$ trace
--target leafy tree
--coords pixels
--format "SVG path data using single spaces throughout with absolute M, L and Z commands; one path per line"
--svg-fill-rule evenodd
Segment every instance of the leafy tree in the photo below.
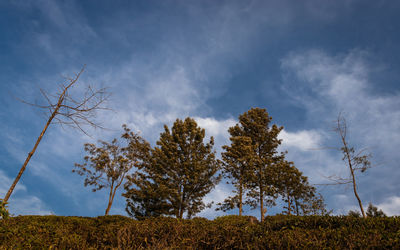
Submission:
M 183 214 L 187 213 L 188 218 L 199 212 L 212 204 L 205 204 L 202 200 L 205 195 L 209 193 L 220 180 L 221 176 L 216 174 L 220 168 L 220 164 L 216 159 L 213 149 L 214 141 L 212 137 L 208 143 L 204 144 L 205 130 L 197 126 L 197 123 L 192 118 L 187 118 L 183 121 L 179 119 L 174 122 L 171 132 L 165 124 L 164 128 L 164 132 L 160 134 L 160 138 L 157 142 L 157 146 L 153 149 L 142 165 L 139 172 L 130 176 L 129 181 L 125 187 L 127 192 L 123 195 L 127 198 L 127 210 L 130 214 L 135 216 L 172 215 L 178 218 L 183 218 Z
M 293 162 L 283 161 L 276 167 L 275 171 L 277 172 L 277 180 L 276 184 L 279 193 L 287 204 L 284 208 L 286 208 L 286 212 L 289 216 L 295 208 L 298 212 L 298 202 L 306 196 L 311 194 L 311 188 L 308 184 L 307 177 L 303 176 L 301 172 L 294 166 Z
M 302 172 L 297 169 L 294 165 L 293 162 L 289 162 L 284 160 L 274 169 L 277 174 L 276 186 L 280 195 L 282 196 L 283 200 L 286 204 L 284 207 L 285 211 L 288 215 L 292 214 L 292 211 L 298 215 L 303 214 L 303 215 L 314 214 L 327 214 L 322 196 L 321 194 L 317 195 L 315 187 L 310 185 L 306 176 L 303 176 Z
M 7 202 L 13 191 L 16 185 L 19 181 L 26 168 L 28 163 L 35 152 L 48 128 L 53 123 L 69 126 L 76 128 L 87 134 L 82 127 L 84 125 L 88 125 L 98 129 L 102 127 L 93 120 L 98 110 L 107 109 L 101 106 L 106 100 L 109 95 L 104 88 L 95 91 L 91 86 L 88 86 L 82 98 L 78 99 L 72 97 L 69 92 L 77 83 L 80 76 L 83 73 L 84 69 L 83 67 L 80 72 L 73 78 L 67 78 L 65 83 L 59 84 L 59 93 L 52 95 L 47 94 L 44 90 L 40 89 L 40 91 L 47 103 L 43 105 L 28 103 L 22 100 L 22 102 L 48 111 L 48 119 L 36 141 L 36 142 L 32 149 L 29 153 L 16 177 L 5 196 L 3 201 Z
M 253 108 L 239 116 L 239 123 L 229 129 L 230 137 L 248 137 L 251 141 L 251 147 L 246 154 L 249 154 L 244 158 L 251 160 L 251 170 L 247 179 L 248 194 L 249 200 L 246 202 L 254 208 L 256 208 L 259 202 L 261 217 L 261 221 L 263 221 L 266 210 L 265 205 L 273 205 L 278 194 L 275 185 L 276 178 L 274 168 L 285 156 L 282 154 L 278 154 L 277 149 L 281 142 L 282 141 L 277 138 L 279 133 L 283 128 L 275 125 L 270 126 L 271 118 L 265 109 L 257 108 Z
M 367 209 L 366 215 L 369 217 L 386 217 L 386 215 L 382 210 L 378 210 L 378 208 L 371 203 L 369 203 L 369 205 Z
M 128 154 L 128 158 L 136 158 L 136 163 L 137 171 L 127 176 L 127 181 L 124 186 L 126 193 L 121 194 L 127 198 L 126 210 L 129 215 L 138 219 L 143 219 L 149 217 L 156 217 L 167 214 L 170 208 L 168 204 L 165 200 L 166 194 L 160 190 L 164 189 L 159 184 L 158 186 L 159 181 L 154 181 L 155 177 L 151 171 L 153 166 L 152 161 L 152 149 L 149 143 L 143 143 L 139 140 L 137 140 L 137 136 L 126 127 L 125 128 L 125 132 L 122 136 L 130 142 L 127 148 Z M 133 189 L 132 185 L 136 186 Z
M 312 191 L 301 200 L 299 201 L 295 199 L 296 210 L 296 214 L 298 215 L 302 214 L 303 215 L 322 215 L 322 216 L 331 214 L 333 210 L 327 210 L 326 207 L 323 196 L 319 193 L 315 193 L 315 188 L 311 186 Z
M 223 162 L 222 161 L 223 174 L 225 178 L 228 178 L 227 184 L 232 183 L 236 189 L 232 191 L 237 195 L 226 198 L 223 203 L 216 204 L 219 206 L 216 210 L 221 210 L 225 211 L 233 209 L 237 207 L 239 210 L 239 214 L 241 217 L 243 210 L 243 205 L 245 202 L 243 198 L 246 192 L 249 173 L 252 169 L 252 159 L 251 157 L 253 148 L 252 141 L 250 137 L 242 136 L 230 136 L 231 143 L 230 147 L 226 145 L 222 147 L 225 151 L 221 153 Z M 232 132 L 231 128 L 229 131 Z
M 103 141 L 99 141 L 100 147 L 86 142 L 84 150 L 89 154 L 84 157 L 84 164 L 75 163 L 75 169 L 71 172 L 75 172 L 81 176 L 86 175 L 84 186 L 90 185 L 95 187 L 91 190 L 95 192 L 104 188 L 109 188 L 109 195 L 108 204 L 104 215 L 108 215 L 114 199 L 116 192 L 124 181 L 127 174 L 137 163 L 140 156 L 138 153 L 138 149 L 133 147 L 141 147 L 148 144 L 139 136 L 131 132 L 124 126 L 125 132 L 123 137 L 127 139 L 127 133 L 130 132 L 129 136 L 130 142 L 129 147 L 121 147 L 118 143 L 117 139 L 113 139 L 111 143 Z M 136 145 L 133 144 L 134 141 Z

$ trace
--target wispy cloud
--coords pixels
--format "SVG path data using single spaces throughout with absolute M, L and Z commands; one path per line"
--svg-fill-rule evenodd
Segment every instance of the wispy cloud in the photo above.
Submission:
M 285 82 L 284 89 L 292 99 L 298 105 L 306 109 L 306 114 L 309 121 L 313 121 L 315 126 L 325 126 L 327 133 L 332 128 L 339 112 L 343 111 L 348 122 L 349 138 L 350 143 L 360 149 L 367 147 L 369 151 L 373 153 L 373 164 L 379 166 L 370 170 L 366 176 L 360 176 L 358 182 L 363 199 L 367 205 L 367 201 L 379 202 L 386 199 L 396 185 L 400 174 L 397 170 L 397 163 L 400 159 L 397 150 L 400 146 L 400 93 L 394 93 L 387 95 L 377 95 L 372 88 L 376 84 L 370 80 L 370 76 L 373 72 L 369 54 L 364 51 L 356 50 L 337 56 L 332 56 L 320 50 L 311 50 L 309 51 L 290 54 L 282 60 L 282 66 Z M 313 167 L 324 173 L 332 174 L 334 169 L 343 168 L 338 153 L 326 153 L 327 158 L 315 159 L 307 166 L 300 166 L 305 169 Z M 332 131 L 330 136 L 324 137 L 321 143 L 325 146 L 332 146 L 341 147 L 337 136 Z M 299 157 L 300 162 L 304 161 L 304 157 Z M 330 194 L 336 192 L 332 190 Z

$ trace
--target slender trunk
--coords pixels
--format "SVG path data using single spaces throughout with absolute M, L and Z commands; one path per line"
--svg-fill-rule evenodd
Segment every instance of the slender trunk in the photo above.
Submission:
M 184 207 L 185 197 L 185 191 L 183 187 L 182 194 L 180 204 L 179 215 L 179 219 L 182 219 L 183 217 L 184 210 L 185 206 Z
M 108 215 L 112 204 L 112 200 L 110 198 L 108 204 L 106 211 L 105 210 L 105 215 Z
M 355 195 L 359 205 L 363 218 L 367 218 L 366 217 L 361 200 L 357 192 L 356 181 L 354 171 L 351 160 L 351 155 L 350 157 L 349 150 L 344 136 L 341 132 L 341 138 L 344 145 L 344 148 L 350 171 L 352 177 L 353 191 Z
M 51 123 L 53 119 L 57 113 L 59 109 L 59 107 L 58 105 L 49 118 L 46 124 L 38 138 L 33 148 L 29 153 L 24 163 L 14 181 L 8 191 L 4 199 L 5 202 L 7 202 L 13 191 L 16 185 L 20 179 L 22 175 L 25 170 L 28 163 L 35 152 L 39 144 L 47 129 Z M 60 104 L 62 103 L 60 102 L 59 102 Z
M 239 216 L 242 216 L 242 202 L 243 190 L 242 183 L 242 179 L 240 179 L 239 195 Z
M 179 214 L 178 218 L 181 219 L 183 218 L 183 214 L 184 208 L 183 210 L 183 205 L 181 204 L 179 212 Z
M 295 203 L 296 215 L 299 216 L 299 208 L 297 199 L 295 199 Z
M 260 194 L 259 192 L 260 205 L 261 219 L 260 219 L 262 223 L 264 220 L 264 216 L 265 210 L 264 212 L 263 192 L 262 185 L 260 182 Z
M 366 217 L 363 207 L 361 200 L 357 192 L 356 182 L 355 179 L 354 172 L 351 168 L 352 171 L 351 171 L 353 186 L 353 190 L 356 197 L 358 201 L 361 212 L 363 216 L 363 218 L 367 218 Z
M 291 200 L 289 194 L 287 194 L 288 204 L 288 215 L 291 215 Z
M 42 138 L 47 130 L 53 119 L 58 113 L 58 111 L 60 108 L 64 100 L 66 93 L 66 92 L 78 79 L 80 75 L 83 71 L 83 68 L 80 73 L 77 75 L 75 79 L 71 81 L 69 85 L 65 87 L 63 91 L 59 96 L 57 103 L 46 124 L 38 138 L 33 148 L 29 153 L 25 161 L 18 174 L 7 193 L 4 199 L 3 198 L 4 202 L 7 202 L 13 191 L 16 185 L 20 179 L 22 175 L 25 170 L 28 163 L 35 152 Z
M 108 215 L 109 213 L 109 211 L 111 207 L 113 199 L 115 194 L 114 187 L 114 182 L 112 182 L 111 185 L 110 189 L 109 198 L 108 205 L 105 212 L 105 215 Z M 114 190 L 114 194 L 113 192 Z

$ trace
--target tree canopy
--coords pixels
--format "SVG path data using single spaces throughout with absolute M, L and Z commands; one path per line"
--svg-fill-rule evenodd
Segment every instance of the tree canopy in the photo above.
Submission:
M 127 192 L 124 195 L 128 200 L 127 209 L 128 213 L 138 218 L 149 215 L 155 216 L 160 215 L 171 215 L 181 219 L 186 212 L 188 219 L 210 205 L 203 202 L 204 196 L 209 193 L 220 180 L 221 176 L 217 172 L 220 168 L 220 164 L 215 156 L 215 152 L 213 149 L 214 141 L 211 136 L 209 143 L 204 143 L 205 135 L 205 130 L 197 126 L 195 120 L 191 118 L 187 118 L 183 121 L 179 119 L 175 121 L 171 130 L 165 124 L 164 132 L 160 134 L 160 139 L 156 142 L 157 146 L 151 149 L 139 172 L 129 177 L 129 181 L 125 188 Z
M 142 159 L 141 149 L 146 147 L 148 144 L 144 139 L 130 131 L 124 124 L 123 127 L 125 132 L 121 137 L 129 141 L 129 145 L 124 147 L 120 145 L 117 139 L 113 139 L 111 143 L 103 141 L 99 141 L 100 146 L 96 146 L 95 144 L 87 143 L 83 146 L 88 155 L 84 157 L 84 163 L 82 164 L 75 163 L 75 167 L 72 171 L 82 176 L 86 176 L 84 183 L 85 186 L 89 185 L 93 187 L 92 191 L 95 192 L 104 188 L 109 188 L 109 199 L 105 215 L 108 215 L 114 199 L 117 190 L 123 183 L 128 172 L 139 163 L 139 159 Z
M 278 134 L 283 128 L 276 125 L 270 125 L 272 119 L 267 112 L 266 109 L 257 108 L 253 108 L 239 116 L 239 123 L 229 129 L 230 137 L 247 137 L 247 140 L 251 140 L 251 146 L 244 153 L 246 152 L 246 156 L 240 156 L 251 162 L 251 170 L 247 176 L 248 190 L 247 194 L 249 199 L 245 201 L 255 209 L 259 203 L 261 216 L 261 221 L 263 221 L 266 210 L 266 206 L 273 205 L 278 193 L 274 183 L 275 178 L 273 169 L 279 161 L 280 161 L 284 158 L 284 154 L 278 154 L 277 149 L 281 142 L 278 138 Z

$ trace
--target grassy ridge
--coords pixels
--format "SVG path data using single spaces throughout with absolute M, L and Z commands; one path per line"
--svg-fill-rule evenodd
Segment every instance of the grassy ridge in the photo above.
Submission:
M 155 218 L 142 221 L 138 221 L 122 216 L 110 216 L 93 218 L 83 217 L 37 216 L 20 216 L 0 221 L 0 249 L 22 248 L 93 249 L 222 249 L 308 248 L 317 249 L 342 249 L 377 248 L 400 249 L 400 217 L 378 218 L 360 218 L 327 216 L 323 217 L 315 216 L 304 217 L 286 216 L 273 216 L 267 217 L 264 223 L 251 223 L 248 217 L 228 216 L 218 218 L 212 221 L 201 218 L 197 218 L 190 220 L 179 220 L 171 218 Z

